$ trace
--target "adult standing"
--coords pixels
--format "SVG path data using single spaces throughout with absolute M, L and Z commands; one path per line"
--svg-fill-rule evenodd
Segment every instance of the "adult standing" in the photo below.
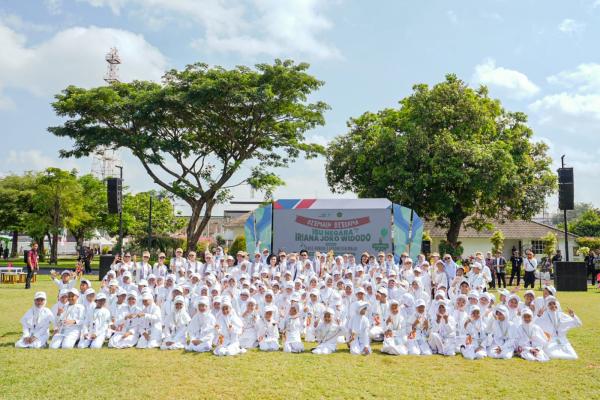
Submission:
M 513 282 L 513 279 L 516 275 L 516 282 L 518 287 L 520 284 L 521 274 L 521 270 L 523 263 L 523 258 L 516 249 L 513 253 L 512 258 L 511 256 L 510 261 L 512 265 L 511 274 L 509 282 L 509 286 L 512 286 Z
M 585 258 L 585 262 L 587 267 L 587 274 L 592 276 L 591 277 L 591 282 L 593 286 L 595 283 L 595 260 L 596 256 L 594 251 L 592 249 Z
M 503 257 L 502 252 L 498 251 L 494 260 L 494 265 L 496 273 L 498 289 L 503 287 L 506 288 L 506 275 L 505 271 L 506 267 L 506 259 Z
M 30 250 L 27 255 L 27 267 L 26 265 L 27 273 L 25 289 L 30 289 L 31 285 L 31 280 L 35 271 L 39 270 L 38 259 L 38 246 L 37 242 L 33 242 Z
M 523 262 L 524 268 L 525 269 L 524 284 L 525 290 L 530 285 L 533 290 L 535 283 L 535 273 L 537 266 L 537 261 L 532 251 L 527 249 L 526 253 L 526 257 Z

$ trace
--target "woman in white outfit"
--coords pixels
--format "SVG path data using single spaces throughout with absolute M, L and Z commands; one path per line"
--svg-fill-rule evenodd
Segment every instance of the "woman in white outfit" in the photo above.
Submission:
M 218 356 L 232 356 L 245 353 L 247 351 L 240 347 L 239 338 L 242 332 L 243 323 L 233 310 L 231 301 L 228 296 L 222 300 L 221 311 L 217 319 L 217 325 L 216 325 L 218 334 L 217 345 L 213 353 Z
M 549 340 L 545 350 L 549 357 L 553 359 L 576 360 L 578 357 L 574 349 L 567 338 L 567 332 L 572 328 L 578 327 L 582 326 L 582 322 L 571 309 L 568 309 L 568 314 L 559 311 L 557 301 L 554 296 L 548 296 L 545 300 L 546 308 L 545 312 L 536 320 L 536 324 L 540 326 Z
M 135 346 L 138 340 L 139 334 L 139 317 L 140 309 L 137 305 L 137 297 L 136 292 L 132 291 L 127 296 L 127 308 L 123 312 L 120 317 L 117 317 L 114 323 L 115 327 L 115 332 L 109 341 L 108 348 L 129 348 Z
M 356 355 L 367 355 L 371 354 L 371 350 L 369 333 L 370 325 L 369 321 L 366 315 L 369 305 L 370 304 L 364 301 L 359 301 L 356 308 L 356 313 L 352 318 L 350 325 L 350 337 L 349 341 L 350 347 L 350 353 Z
M 46 307 L 46 292 L 37 292 L 34 296 L 34 304 L 25 314 L 21 319 L 21 323 L 23 328 L 23 333 L 21 338 L 15 343 L 15 347 L 20 348 L 41 348 L 45 347 L 49 337 L 49 327 L 54 321 L 54 316 L 50 309 Z
M 408 351 L 406 345 L 406 334 L 404 330 L 405 326 L 404 320 L 400 311 L 399 302 L 396 300 L 391 300 L 390 305 L 390 313 L 386 321 L 386 329 L 383 342 L 382 353 L 385 353 L 393 355 L 407 355 Z
M 165 336 L 160 347 L 163 350 L 169 350 L 184 349 L 187 344 L 187 336 L 188 324 L 190 323 L 191 319 L 185 307 L 185 299 L 181 296 L 177 296 L 174 300 L 174 308 L 167 318 L 164 324 L 164 328 Z
M 539 326 L 533 323 L 533 314 L 531 310 L 525 309 L 522 313 L 522 321 L 516 330 L 516 352 L 524 359 L 528 361 L 539 361 L 544 362 L 550 359 L 544 350 L 547 343 L 547 341 L 543 331 Z
M 336 351 L 337 341 L 338 337 L 343 333 L 343 328 L 334 321 L 335 311 L 331 308 L 326 308 L 323 313 L 323 317 L 319 320 L 316 328 L 315 329 L 315 338 L 318 344 L 317 347 L 312 350 L 312 353 L 321 355 L 330 354 Z
M 303 319 L 299 316 L 299 307 L 298 303 L 292 303 L 289 308 L 288 315 L 282 320 L 280 329 L 285 338 L 283 350 L 284 352 L 293 353 L 300 353 L 304 351 L 304 346 L 301 337 L 301 333 L 304 327 Z
M 62 313 L 58 316 L 58 330 L 54 335 L 50 344 L 50 349 L 57 349 L 61 348 L 66 349 L 72 349 L 80 337 L 82 327 L 85 317 L 85 308 L 82 304 L 78 303 L 79 291 L 73 288 L 68 291 L 68 304 Z
M 464 358 L 471 360 L 477 360 L 485 358 L 487 355 L 486 347 L 487 339 L 487 328 L 485 323 L 481 317 L 480 309 L 479 306 L 472 306 L 471 308 L 470 317 L 465 320 L 463 324 L 465 335 L 464 345 L 461 346 L 461 352 Z
M 105 306 L 107 298 L 105 293 L 101 292 L 97 294 L 95 299 L 96 305 L 95 309 L 88 311 L 86 319 L 82 329 L 82 331 L 78 346 L 80 348 L 84 348 L 101 349 L 108 334 L 111 322 L 111 318 L 110 311 Z
M 263 316 L 258 322 L 257 327 L 257 332 L 259 347 L 260 351 L 275 351 L 279 350 L 279 332 L 278 325 L 273 316 L 277 313 L 277 308 L 273 305 L 268 305 L 264 307 Z
M 212 313 L 208 309 L 210 301 L 207 296 L 203 296 L 198 299 L 197 305 L 198 311 L 194 316 L 188 325 L 188 329 L 189 343 L 185 350 L 199 352 L 208 352 L 212 350 L 212 344 L 214 340 L 216 320 Z

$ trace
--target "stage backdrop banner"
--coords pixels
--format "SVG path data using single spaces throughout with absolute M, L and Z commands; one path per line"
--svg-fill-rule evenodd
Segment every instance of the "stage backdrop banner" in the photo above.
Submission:
M 372 254 L 381 251 L 392 252 L 391 221 L 391 211 L 392 203 L 386 199 L 284 199 L 273 202 L 273 250 L 296 251 L 304 249 L 312 253 L 316 251 L 324 253 L 333 250 L 335 254 L 351 253 L 358 257 L 362 252 L 366 251 Z

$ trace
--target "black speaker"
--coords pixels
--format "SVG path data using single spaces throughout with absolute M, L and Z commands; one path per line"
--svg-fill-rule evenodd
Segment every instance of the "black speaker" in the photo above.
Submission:
M 574 210 L 574 183 L 560 183 L 559 186 L 559 210 Z
M 587 291 L 587 268 L 584 262 L 554 262 L 554 285 L 558 291 Z
M 108 209 L 109 213 L 113 214 L 117 214 L 121 212 L 122 208 L 122 180 L 119 178 L 107 178 L 107 189 Z
M 104 277 L 108 272 L 114 259 L 114 255 L 100 255 L 99 264 L 99 280 L 102 280 Z
M 428 255 L 431 253 L 431 241 L 427 240 L 423 240 L 422 242 L 421 249 L 421 253 Z
M 560 184 L 567 183 L 574 183 L 574 181 L 573 168 L 564 168 L 564 167 L 558 169 L 558 179 Z

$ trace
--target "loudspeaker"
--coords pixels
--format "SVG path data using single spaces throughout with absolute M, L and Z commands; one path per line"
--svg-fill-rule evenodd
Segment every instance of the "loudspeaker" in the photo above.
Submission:
M 559 210 L 574 210 L 574 183 L 563 183 L 559 185 Z
M 113 214 L 117 214 L 121 212 L 122 208 L 122 180 L 119 178 L 107 178 L 107 189 L 108 209 L 109 213 Z
M 558 171 L 558 179 L 560 184 L 567 183 L 574 183 L 574 179 L 573 168 L 569 167 L 570 168 L 559 168 Z
M 584 262 L 554 262 L 554 285 L 558 291 L 587 291 L 587 268 Z
M 99 280 L 102 280 L 106 274 L 107 274 L 110 269 L 111 266 L 114 259 L 114 255 L 100 255 L 99 264 Z
M 427 240 L 423 240 L 422 242 L 421 249 L 421 253 L 427 255 L 431 253 L 431 241 Z

